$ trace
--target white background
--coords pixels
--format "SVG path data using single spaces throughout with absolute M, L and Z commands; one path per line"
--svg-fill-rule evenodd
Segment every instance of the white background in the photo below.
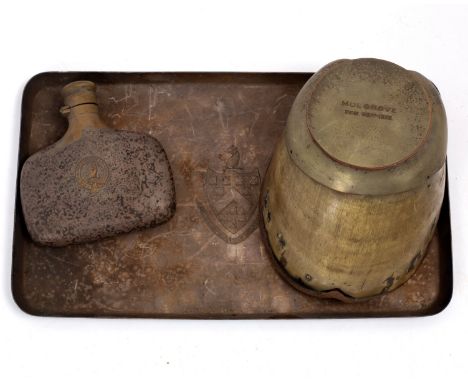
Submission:
M 444 5 L 432 6 L 420 3 L 401 5 L 389 0 L 378 6 L 376 2 L 365 4 L 348 1 L 346 6 L 334 3 L 324 7 L 308 2 L 203 1 L 147 3 L 134 0 L 106 2 L 80 1 L 3 2 L 0 6 L 0 212 L 0 381 L 125 381 L 262 380 L 327 381 L 340 380 L 355 381 L 468 381 L 468 236 L 468 174 L 466 161 L 468 108 L 468 8 Z M 159 320 L 120 320 L 37 318 L 22 313 L 13 302 L 10 289 L 11 245 L 20 115 L 20 97 L 26 81 L 36 73 L 49 70 L 150 71 L 314 71 L 335 58 L 375 57 L 387 59 L 424 74 L 437 84 L 447 109 L 449 128 L 448 147 L 454 259 L 454 292 L 452 301 L 446 310 L 434 317 L 405 319 L 202 321 Z

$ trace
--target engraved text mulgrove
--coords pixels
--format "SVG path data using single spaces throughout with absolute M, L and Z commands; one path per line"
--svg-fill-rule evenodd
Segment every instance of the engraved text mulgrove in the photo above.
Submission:
M 390 121 L 393 120 L 393 115 L 397 113 L 397 109 L 391 106 L 368 103 L 353 102 L 348 100 L 341 100 L 341 106 L 345 107 L 344 112 L 345 115 L 366 117 L 367 118 L 374 118 L 388 120 Z

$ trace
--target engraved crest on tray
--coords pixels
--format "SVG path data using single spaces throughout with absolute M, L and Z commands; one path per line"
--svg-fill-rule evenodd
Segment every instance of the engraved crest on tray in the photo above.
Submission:
M 227 151 L 218 156 L 223 163 L 221 171 L 208 168 L 204 176 L 203 189 L 204 199 L 198 202 L 199 209 L 206 223 L 215 234 L 227 243 L 234 244 L 244 241 L 257 227 L 257 220 L 256 216 L 260 185 L 260 175 L 257 168 L 247 168 L 240 166 L 240 154 L 237 146 L 230 146 Z

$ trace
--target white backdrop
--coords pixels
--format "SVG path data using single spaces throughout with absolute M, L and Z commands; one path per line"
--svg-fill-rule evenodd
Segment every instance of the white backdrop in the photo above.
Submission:
M 468 7 L 423 4 L 399 5 L 389 0 L 379 6 L 348 1 L 347 7 L 337 3 L 323 7 L 311 2 L 197 1 L 188 2 L 172 1 L 159 2 L 123 1 L 104 2 L 79 0 L 74 2 L 59 1 L 3 2 L 0 6 L 0 124 L 1 128 L 0 151 L 0 204 L 0 381 L 95 381 L 248 380 L 260 379 L 321 381 L 348 380 L 466 381 L 468 377 L 468 262 L 466 255 L 468 247 L 468 175 L 466 159 L 468 135 Z M 144 71 L 314 71 L 335 58 L 375 57 L 387 59 L 422 73 L 437 84 L 447 109 L 449 128 L 448 150 L 453 238 L 454 293 L 452 301 L 446 310 L 435 317 L 403 319 L 209 321 L 68 319 L 31 317 L 21 312 L 13 302 L 10 289 L 11 253 L 21 94 L 26 81 L 37 72 L 53 70 Z

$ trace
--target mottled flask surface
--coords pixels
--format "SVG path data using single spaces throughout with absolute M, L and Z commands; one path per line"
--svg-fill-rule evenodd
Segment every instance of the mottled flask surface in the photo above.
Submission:
M 94 83 L 87 81 L 76 81 L 65 86 L 62 91 L 66 105 L 60 111 L 68 117 L 69 127 L 65 134 L 58 142 L 28 158 L 23 167 L 20 181 L 21 201 L 27 228 L 33 240 L 43 245 L 58 246 L 91 241 L 140 228 L 150 227 L 168 220 L 175 212 L 175 190 L 170 166 L 163 147 L 156 139 L 148 135 L 129 131 L 118 131 L 107 127 L 99 117 Z

